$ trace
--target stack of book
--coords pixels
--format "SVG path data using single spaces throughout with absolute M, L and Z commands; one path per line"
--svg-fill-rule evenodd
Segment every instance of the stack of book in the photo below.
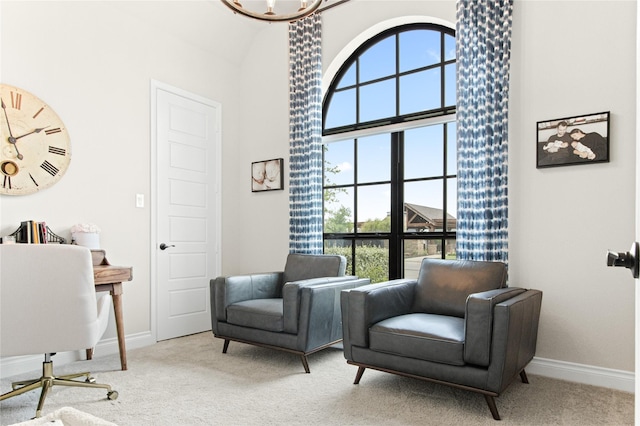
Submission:
M 38 222 L 30 220 L 21 222 L 21 224 L 16 236 L 16 242 L 21 243 L 40 244 L 44 244 L 48 242 L 47 233 L 48 230 L 45 222 Z

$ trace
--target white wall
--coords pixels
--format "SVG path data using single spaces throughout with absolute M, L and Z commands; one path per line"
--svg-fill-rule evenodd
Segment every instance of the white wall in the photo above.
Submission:
M 559 1 L 553 2 L 515 1 L 510 114 L 510 274 L 512 285 L 540 288 L 544 293 L 537 357 L 628 371 L 634 371 L 634 283 L 629 270 L 607 268 L 606 250 L 627 251 L 635 238 L 635 62 L 636 3 L 625 1 Z M 610 144 L 611 162 L 606 163 L 543 169 L 535 169 L 536 121 L 611 110 Z
M 240 66 L 207 54 L 132 16 L 119 14 L 107 3 L 81 2 L 2 2 L 2 82 L 23 87 L 49 102 L 69 127 L 73 142 L 73 160 L 68 174 L 58 184 L 38 195 L 0 198 L 0 234 L 10 233 L 24 219 L 45 220 L 64 237 L 73 223 L 92 221 L 102 226 L 102 244 L 113 263 L 133 265 L 134 281 L 126 285 L 124 303 L 127 336 L 149 331 L 150 323 L 149 241 L 150 235 L 149 198 L 145 209 L 135 209 L 135 193 L 149 194 L 149 80 L 153 78 L 223 103 L 223 270 L 225 274 L 282 268 L 288 248 L 288 181 L 283 192 L 250 193 L 249 170 L 251 161 L 283 157 L 288 171 L 288 53 L 286 24 L 264 24 Z M 546 2 L 515 0 L 513 29 L 510 133 L 510 283 L 545 291 L 537 357 L 629 373 L 634 370 L 634 285 L 629 272 L 605 267 L 606 249 L 626 250 L 634 239 L 635 105 L 635 1 L 565 1 Z M 612 114 L 611 163 L 539 170 L 535 168 L 535 125 L 536 121 L 609 110 Z M 426 15 L 450 22 L 455 22 L 455 1 L 388 1 L 354 0 L 323 14 L 323 59 L 325 71 L 353 38 L 386 20 L 407 15 Z M 230 15 L 225 22 L 240 26 L 244 17 Z
M 59 183 L 44 191 L 32 195 L 0 198 L 0 235 L 11 233 L 22 220 L 30 219 L 47 222 L 55 233 L 70 239 L 69 228 L 75 223 L 92 222 L 101 227 L 101 245 L 112 265 L 132 265 L 134 280 L 124 286 L 123 306 L 127 336 L 149 333 L 151 325 L 150 290 L 150 182 L 150 80 L 154 79 L 223 103 L 223 139 L 236 141 L 239 122 L 239 89 L 233 84 L 240 68 L 171 36 L 161 26 L 151 25 L 132 14 L 122 13 L 119 2 L 4 2 L 0 4 L 2 13 L 1 82 L 26 89 L 42 99 L 58 112 L 68 129 L 72 140 L 72 160 L 69 170 Z M 231 198 L 224 198 L 223 215 L 230 216 L 234 210 Z M 143 209 L 134 207 L 136 193 L 145 194 L 146 203 Z M 223 164 L 223 176 L 236 169 L 233 160 Z M 158 12 L 150 2 L 148 16 Z M 112 325 L 105 337 L 116 335 Z M 229 152 L 225 144 L 222 156 Z

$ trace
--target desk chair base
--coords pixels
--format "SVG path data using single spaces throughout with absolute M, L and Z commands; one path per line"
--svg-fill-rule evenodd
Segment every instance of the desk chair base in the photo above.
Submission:
M 111 389 L 111 386 L 106 384 L 99 384 L 95 383 L 95 379 L 91 378 L 89 372 L 78 373 L 56 377 L 53 374 L 53 362 L 50 360 L 51 354 L 46 354 L 43 364 L 42 377 L 33 380 L 21 381 L 12 383 L 12 390 L 4 394 L 0 395 L 0 401 L 19 395 L 38 388 L 42 388 L 42 390 L 37 408 L 35 417 L 41 417 L 44 402 L 50 388 L 55 385 L 107 389 L 107 400 L 116 400 L 118 396 L 118 392 Z M 86 377 L 84 381 L 72 380 L 79 377 Z

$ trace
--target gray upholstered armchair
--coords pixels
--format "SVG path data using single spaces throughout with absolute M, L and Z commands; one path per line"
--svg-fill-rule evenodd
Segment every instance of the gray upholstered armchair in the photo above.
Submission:
M 370 283 L 370 279 L 362 279 L 352 276 L 345 276 L 346 260 L 344 256 L 322 255 L 288 254 L 285 271 L 215 278 L 211 280 L 212 329 L 214 336 L 225 340 L 222 352 L 226 354 L 230 340 L 291 352 L 300 356 L 305 370 L 309 374 L 308 355 L 342 341 L 342 329 L 339 298 L 341 291 Z
M 506 287 L 506 266 L 497 262 L 456 261 L 424 259 L 417 279 L 403 279 L 368 285 L 341 293 L 341 305 L 343 320 L 344 354 L 347 362 L 359 366 L 354 384 L 358 384 L 367 367 L 387 372 L 449 385 L 483 394 L 495 420 L 500 418 L 494 399 L 519 375 L 524 383 L 528 383 L 524 368 L 532 359 L 535 353 L 542 295 L 540 291 Z

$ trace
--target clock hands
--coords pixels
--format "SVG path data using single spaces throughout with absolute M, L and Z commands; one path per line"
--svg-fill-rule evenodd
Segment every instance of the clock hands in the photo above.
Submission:
M 3 109 L 6 122 L 7 122 L 7 126 L 9 131 L 10 139 L 13 139 L 13 137 L 9 121 L 6 110 L 6 106 L 3 100 L 1 98 L 0 100 L 2 109 Z
M 9 136 L 8 141 L 12 144 L 14 145 L 17 154 L 17 158 L 22 161 L 23 157 L 24 156 L 20 153 L 16 144 L 16 140 L 13 136 L 8 117 L 7 115 L 6 106 L 3 100 L 0 99 L 1 103 L 1 106 L 4 112 L 5 119 L 7 123 L 7 127 L 9 132 Z
M 46 126 L 41 128 L 37 128 L 29 132 L 16 137 L 13 136 L 6 109 L 6 106 L 3 100 L 1 100 L 1 106 L 4 112 L 6 123 L 7 121 L 7 126 L 9 133 L 8 142 L 12 144 L 16 150 L 17 158 L 22 161 L 23 155 L 19 151 L 17 144 L 17 140 L 29 135 L 40 132 L 50 126 Z
M 36 129 L 32 131 L 17 137 L 13 138 L 13 139 L 17 141 L 19 139 L 32 134 L 34 133 L 38 133 L 43 130 L 50 126 L 46 126 L 41 128 L 36 128 Z M 11 143 L 11 140 L 10 141 Z
M 43 130 L 50 126 L 46 126 L 42 128 L 37 128 L 32 131 L 17 137 L 10 136 L 8 139 L 10 143 L 14 145 L 17 155 L 17 159 L 22 160 L 23 159 L 23 155 L 19 152 L 17 145 L 17 140 L 26 136 L 30 135 L 34 133 L 38 133 Z
M 12 143 L 15 149 L 17 154 L 17 158 L 20 160 L 22 160 L 24 158 L 22 154 L 20 153 L 16 144 L 15 140 L 15 138 L 13 142 L 12 142 L 10 138 L 10 143 Z

